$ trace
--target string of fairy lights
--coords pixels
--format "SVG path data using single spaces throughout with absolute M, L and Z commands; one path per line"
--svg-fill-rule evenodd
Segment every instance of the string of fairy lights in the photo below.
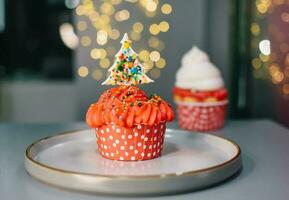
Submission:
M 283 96 L 289 97 L 289 37 L 288 33 L 289 14 L 289 1 L 285 0 L 256 0 L 253 12 L 256 14 L 251 25 L 251 32 L 252 36 L 251 43 L 252 49 L 254 50 L 255 54 L 252 60 L 253 74 L 254 78 L 259 79 L 270 79 L 272 83 L 278 87 Z
M 138 48 L 134 47 L 139 54 L 139 58 L 145 69 L 153 79 L 159 78 L 161 74 L 161 70 L 166 66 L 166 59 L 161 53 L 165 48 L 165 42 L 160 39 L 161 34 L 169 31 L 171 25 L 163 18 L 172 13 L 173 9 L 171 5 L 167 3 L 163 3 L 158 0 L 81 0 L 75 7 L 75 12 L 79 19 L 76 25 L 79 34 L 79 44 L 84 48 L 88 48 L 89 52 L 88 57 L 96 62 L 96 66 L 88 66 L 84 63 L 78 67 L 78 75 L 83 78 L 91 76 L 94 80 L 101 80 L 105 76 L 107 69 L 111 66 L 114 61 L 114 57 L 119 47 L 117 42 L 126 31 L 129 35 L 130 39 L 141 42 L 142 47 Z M 135 19 L 132 15 L 136 13 L 137 11 L 138 15 L 143 14 L 142 20 Z M 92 26 L 95 31 L 96 35 L 93 35 L 86 33 Z M 126 28 L 129 23 L 129 29 L 121 27 L 124 23 Z M 151 22 L 148 25 L 147 21 Z

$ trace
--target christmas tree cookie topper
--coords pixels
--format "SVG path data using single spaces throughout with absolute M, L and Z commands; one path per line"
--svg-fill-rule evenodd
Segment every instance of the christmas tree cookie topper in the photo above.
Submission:
M 108 77 L 102 84 L 103 85 L 134 85 L 147 83 L 154 82 L 144 73 L 144 68 L 138 60 L 137 57 L 138 56 L 131 47 L 132 42 L 128 37 L 127 33 L 125 33 L 121 41 L 119 42 L 123 45 L 122 46 L 118 53 L 115 55 L 116 59 L 116 60 L 108 71 L 110 73 Z

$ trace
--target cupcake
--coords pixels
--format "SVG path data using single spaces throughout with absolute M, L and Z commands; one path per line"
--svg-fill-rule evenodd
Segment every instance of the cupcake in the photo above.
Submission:
M 178 120 L 179 125 L 181 128 L 193 131 L 213 131 L 222 128 L 224 124 L 228 101 L 227 96 L 227 91 L 224 85 L 224 82 L 220 72 L 217 67 L 210 62 L 208 55 L 196 47 L 193 47 L 190 51 L 185 54 L 182 60 L 182 64 L 176 75 L 176 81 L 175 86 L 173 89 L 174 100 L 177 106 Z
M 162 151 L 164 141 L 164 137 L 166 129 L 166 122 L 173 120 L 174 114 L 171 106 L 167 103 L 159 96 L 156 94 L 149 96 L 135 85 L 139 84 L 153 82 L 145 74 L 142 66 L 137 59 L 137 55 L 130 46 L 131 42 L 125 34 L 121 42 L 123 46 L 116 55 L 116 61 L 109 70 L 109 75 L 103 84 L 108 85 L 119 85 L 115 87 L 107 90 L 100 96 L 98 101 L 90 106 L 87 112 L 86 117 L 87 124 L 95 130 L 98 148 L 100 155 L 104 157 L 112 160 L 135 161 L 152 159 L 160 156 Z

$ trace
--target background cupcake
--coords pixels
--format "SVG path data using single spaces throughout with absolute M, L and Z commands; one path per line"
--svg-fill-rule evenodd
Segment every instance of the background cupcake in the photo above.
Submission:
M 174 100 L 177 104 L 178 120 L 179 126 L 185 129 L 196 131 L 209 131 L 221 128 L 224 124 L 228 100 L 227 97 L 227 91 L 224 86 L 224 82 L 220 72 L 217 67 L 210 62 L 207 54 L 195 47 L 194 47 L 183 56 L 181 68 L 177 71 L 175 86 L 173 90 L 174 96 Z
M 97 102 L 91 105 L 88 110 L 86 116 L 87 123 L 91 128 L 95 128 L 98 147 L 99 152 L 103 157 L 114 160 L 124 160 L 128 161 L 145 160 L 156 158 L 160 156 L 163 146 L 166 127 L 166 122 L 174 119 L 174 114 L 172 109 L 160 96 L 156 95 L 147 96 L 144 91 L 133 85 L 152 82 L 145 74 L 142 66 L 137 59 L 137 55 L 130 46 L 131 42 L 125 34 L 121 42 L 123 46 L 116 55 L 116 61 L 109 70 L 110 74 L 103 84 L 110 85 L 121 85 L 116 87 L 109 89 L 102 94 Z

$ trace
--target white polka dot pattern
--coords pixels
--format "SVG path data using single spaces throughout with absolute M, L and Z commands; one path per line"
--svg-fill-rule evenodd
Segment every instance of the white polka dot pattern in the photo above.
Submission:
M 106 158 L 113 160 L 133 161 L 142 160 L 146 160 L 156 158 L 160 156 L 163 147 L 166 124 L 162 122 L 161 124 L 152 126 L 142 125 L 138 125 L 134 127 L 130 128 L 121 127 L 116 125 L 107 125 L 100 127 L 96 130 L 98 149 L 101 155 Z
M 224 126 L 225 116 L 227 108 L 227 105 L 218 105 L 208 106 L 178 105 L 177 111 L 178 113 L 178 121 L 179 125 L 181 128 L 193 131 L 211 131 L 219 129 L 223 127 Z

